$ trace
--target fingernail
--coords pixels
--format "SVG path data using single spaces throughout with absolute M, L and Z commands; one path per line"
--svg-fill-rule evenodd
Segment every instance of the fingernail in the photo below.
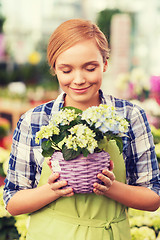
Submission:
M 100 178 L 103 176 L 100 174 L 98 174 L 97 177 Z

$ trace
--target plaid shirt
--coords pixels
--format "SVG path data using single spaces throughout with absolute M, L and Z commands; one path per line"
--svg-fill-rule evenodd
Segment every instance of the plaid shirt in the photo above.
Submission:
M 65 93 L 61 93 L 57 99 L 41 105 L 25 113 L 20 119 L 14 132 L 12 148 L 10 156 L 8 173 L 5 180 L 4 195 L 4 201 L 6 205 L 11 197 L 18 191 L 24 189 L 37 187 L 40 177 L 44 158 L 41 153 L 41 147 L 35 143 L 35 136 L 37 131 L 39 131 L 42 125 L 47 125 L 52 115 L 59 111 L 62 106 L 63 108 Z M 128 137 L 123 137 L 123 155 L 126 167 L 126 172 L 127 184 L 148 187 L 160 195 L 160 184 L 159 169 L 156 157 L 152 134 L 144 111 L 139 107 L 134 105 L 128 101 L 115 98 L 111 96 L 103 96 L 101 89 L 100 92 L 101 103 L 114 106 L 122 116 L 130 121 L 130 125 L 128 133 L 127 132 Z

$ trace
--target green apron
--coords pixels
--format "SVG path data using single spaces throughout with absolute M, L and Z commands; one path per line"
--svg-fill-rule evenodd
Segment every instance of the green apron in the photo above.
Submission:
M 125 206 L 115 201 L 104 196 L 98 196 L 93 193 L 89 194 L 76 194 L 71 197 L 62 197 L 36 212 L 31 214 L 30 223 L 27 236 L 27 240 L 96 240 L 131 240 L 130 231 L 126 208 Z M 125 170 L 125 166 L 124 161 L 122 155 L 119 155 L 118 149 L 113 140 L 107 146 L 106 150 L 110 155 L 114 163 L 114 172 L 116 176 L 116 180 L 125 183 L 126 179 Z M 39 185 L 42 185 L 46 183 L 51 172 L 49 168 L 45 162 L 44 163 L 41 178 Z

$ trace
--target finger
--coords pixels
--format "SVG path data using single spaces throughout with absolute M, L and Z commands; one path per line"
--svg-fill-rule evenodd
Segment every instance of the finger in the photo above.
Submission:
M 104 195 L 104 193 L 100 191 L 96 188 L 94 188 L 93 191 L 96 195 Z
M 67 197 L 73 196 L 74 194 L 73 189 L 69 187 L 69 188 L 64 189 L 60 189 L 54 192 L 60 196 Z
M 50 184 L 52 190 L 59 190 L 61 188 L 66 186 L 67 185 L 67 181 L 58 181 Z
M 49 176 L 48 181 L 49 185 L 50 184 L 54 182 L 55 182 L 55 180 L 59 178 L 59 173 L 53 173 Z
M 108 177 L 102 174 L 98 174 L 97 178 L 98 177 L 102 182 L 104 182 L 105 187 L 107 187 L 107 191 L 112 185 L 113 181 Z M 102 185 L 101 184 L 101 186 L 102 186 Z
M 64 197 L 70 197 L 74 195 L 74 194 L 73 190 L 71 193 L 65 195 Z
M 48 158 L 46 160 L 47 164 L 50 168 L 51 169 L 52 169 L 51 162 L 50 160 L 52 159 Z
M 93 190 L 97 195 L 103 195 L 107 192 L 109 188 L 106 187 L 106 186 L 96 183 L 92 186 L 94 187 Z
M 114 167 L 114 163 L 111 159 L 110 161 L 110 163 L 109 170 L 112 171 L 113 171 Z
M 115 179 L 115 176 L 113 172 L 109 170 L 105 169 L 101 172 L 106 176 L 112 181 L 116 180 Z

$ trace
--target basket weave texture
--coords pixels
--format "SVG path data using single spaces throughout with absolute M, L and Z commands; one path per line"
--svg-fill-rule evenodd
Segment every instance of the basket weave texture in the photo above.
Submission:
M 72 187 L 75 193 L 92 193 L 93 191 L 93 184 L 96 182 L 103 184 L 97 177 L 98 172 L 99 174 L 104 169 L 108 169 L 110 164 L 110 157 L 109 153 L 102 151 L 102 152 L 90 154 L 86 157 L 82 155 L 78 156 L 76 159 L 65 161 L 61 152 L 56 152 L 52 155 L 51 160 L 52 169 L 54 173 L 56 172 L 60 173 L 60 176 L 58 180 L 66 180 L 68 184 L 66 187 Z

